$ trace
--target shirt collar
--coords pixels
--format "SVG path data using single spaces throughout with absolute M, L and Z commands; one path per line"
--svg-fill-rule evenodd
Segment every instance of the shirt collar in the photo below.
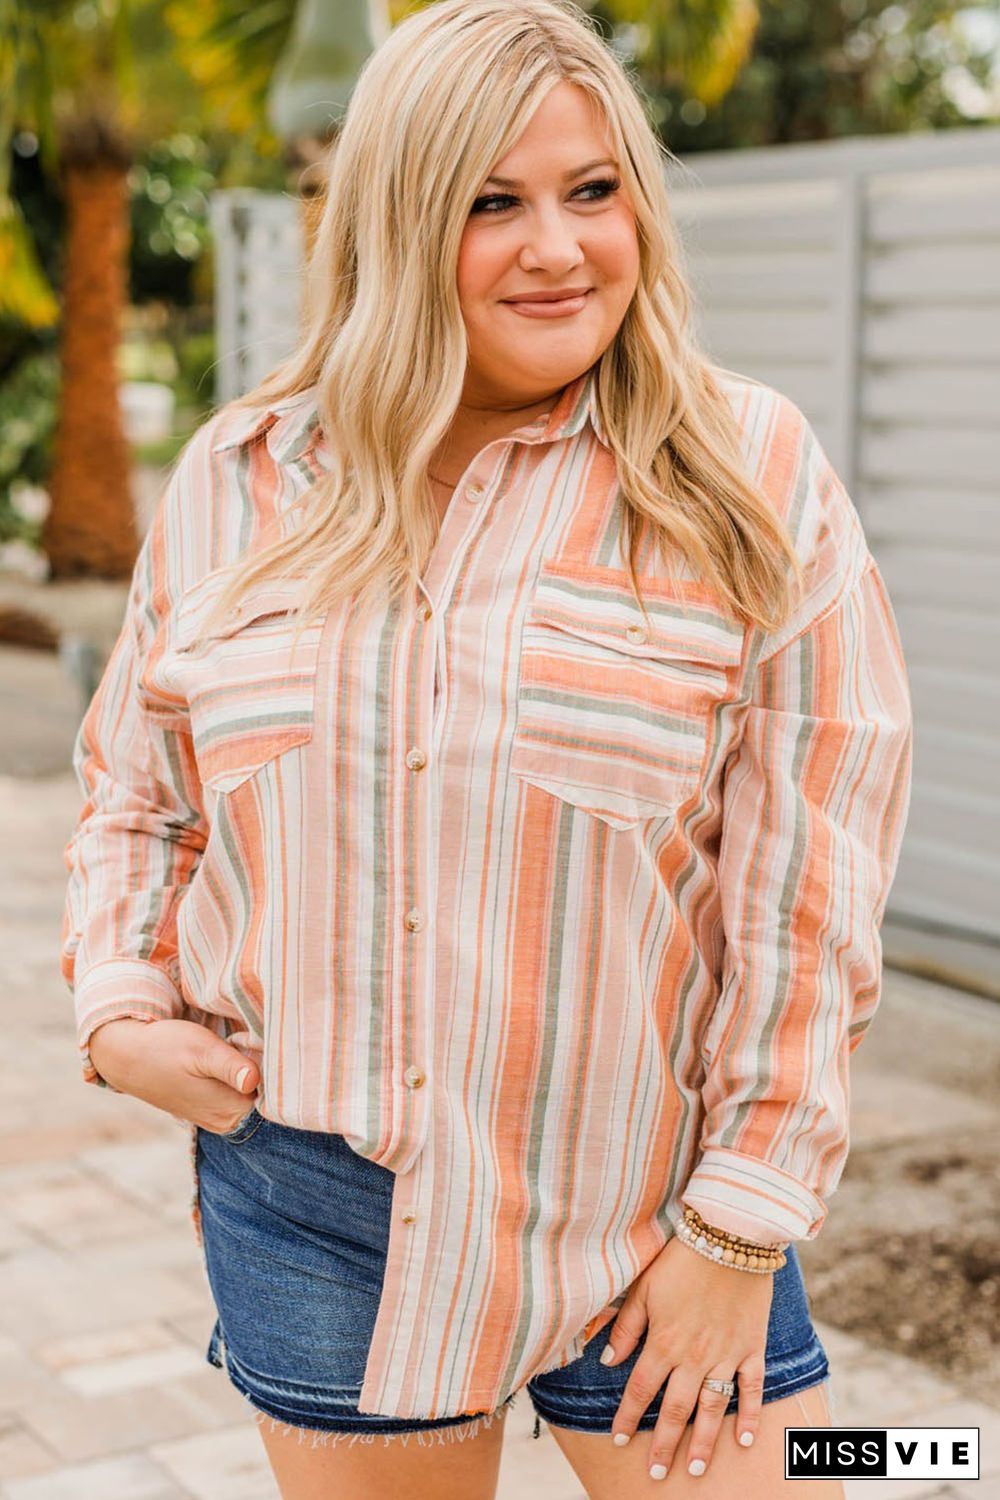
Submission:
M 309 446 L 318 430 L 318 417 L 313 386 L 306 390 L 272 403 L 266 408 L 248 408 L 239 410 L 226 425 L 225 435 L 212 445 L 212 452 L 220 452 L 249 444 L 262 434 L 266 434 L 268 449 L 277 463 L 286 463 L 298 458 Z
M 510 436 L 530 442 L 552 442 L 575 435 L 589 422 L 600 442 L 608 447 L 607 438 L 598 407 L 596 365 L 593 365 L 565 386 L 556 405 L 549 414 L 519 429 Z
M 264 433 L 270 454 L 279 465 L 296 461 L 311 447 L 321 446 L 322 434 L 320 429 L 314 386 L 304 391 L 272 403 L 268 407 L 239 410 L 226 425 L 225 435 L 211 446 L 214 453 L 246 445 Z M 596 366 L 592 366 L 565 386 L 553 410 L 513 431 L 509 436 L 525 443 L 552 442 L 577 435 L 589 421 L 599 441 L 607 447 L 606 433 L 598 410 Z

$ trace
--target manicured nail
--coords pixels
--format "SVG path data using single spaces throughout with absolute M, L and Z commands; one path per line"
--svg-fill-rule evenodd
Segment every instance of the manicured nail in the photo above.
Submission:
M 615 1357 L 615 1351 L 609 1342 L 602 1351 L 600 1357 L 600 1362 L 606 1365 L 612 1363 Z
M 236 1076 L 236 1087 L 238 1091 L 242 1091 L 244 1083 L 250 1072 L 250 1070 L 248 1066 L 241 1069 Z
M 754 1441 L 754 1434 L 750 1431 L 744 1431 L 740 1437 L 740 1444 L 749 1447 Z
M 693 1459 L 688 1466 L 688 1472 L 692 1475 L 697 1477 L 703 1474 L 706 1468 L 706 1464 L 704 1460 L 698 1459 Z
M 649 1471 L 650 1478 L 654 1480 L 661 1480 L 665 1478 L 667 1473 L 667 1469 L 664 1465 L 657 1463 L 652 1465 Z
M 630 1441 L 630 1434 L 618 1432 L 613 1435 L 613 1441 L 616 1446 L 624 1446 Z

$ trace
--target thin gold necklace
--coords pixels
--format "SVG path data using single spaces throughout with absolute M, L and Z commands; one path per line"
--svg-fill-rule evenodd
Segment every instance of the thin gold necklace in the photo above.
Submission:
M 454 489 L 457 485 L 458 481 L 446 481 L 435 475 L 428 470 L 428 477 L 434 481 L 450 489 Z M 554 408 L 550 408 L 549 410 L 542 413 L 532 420 L 532 425 L 536 425 L 549 417 Z

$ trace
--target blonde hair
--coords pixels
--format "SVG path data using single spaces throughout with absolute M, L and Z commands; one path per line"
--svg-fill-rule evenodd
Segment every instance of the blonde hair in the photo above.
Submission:
M 215 608 L 221 616 L 256 582 L 305 574 L 299 605 L 300 627 L 355 590 L 358 606 L 387 586 L 390 596 L 414 588 L 439 526 L 428 480 L 428 466 L 460 403 L 468 349 L 457 289 L 458 252 L 469 210 L 494 164 L 513 147 L 548 89 L 563 80 L 585 89 L 606 123 L 635 214 L 640 266 L 636 292 L 595 373 L 599 414 L 617 465 L 626 521 L 629 575 L 642 611 L 636 565 L 642 528 L 648 523 L 666 561 L 675 546 L 735 617 L 770 629 L 785 622 L 802 575 L 790 537 L 772 504 L 745 471 L 736 416 L 688 328 L 689 298 L 663 176 L 664 148 L 647 118 L 639 90 L 586 14 L 569 0 L 443 0 L 407 16 L 366 60 L 330 152 L 324 204 L 305 270 L 308 317 L 295 352 L 231 407 L 265 407 L 316 386 L 317 416 L 333 462 L 297 502 L 307 507 L 300 527 L 237 562 Z

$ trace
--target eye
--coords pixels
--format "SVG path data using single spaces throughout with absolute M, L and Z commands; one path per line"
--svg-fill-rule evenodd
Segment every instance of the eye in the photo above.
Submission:
M 583 202 L 600 202 L 608 198 L 620 188 L 620 180 L 615 177 L 588 181 L 573 191 L 573 197 L 586 193 L 595 195 L 578 199 Z M 492 214 L 502 212 L 511 204 L 516 204 L 519 200 L 511 194 L 495 194 L 479 197 L 473 203 L 469 213 Z

